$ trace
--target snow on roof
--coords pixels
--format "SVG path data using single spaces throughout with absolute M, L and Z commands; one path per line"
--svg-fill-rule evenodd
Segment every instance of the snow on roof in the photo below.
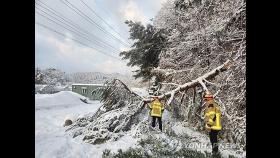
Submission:
M 79 94 L 69 91 L 62 91 L 57 93 L 51 94 L 39 94 L 41 95 L 36 94 L 35 97 L 35 104 L 37 108 L 44 108 L 48 107 L 50 108 L 54 106 L 58 106 L 75 105 L 81 105 L 85 104 L 80 100 L 80 98 L 85 99 L 85 97 Z
M 76 83 L 71 85 L 82 85 L 95 86 L 106 86 L 103 84 L 86 84 L 80 83 Z

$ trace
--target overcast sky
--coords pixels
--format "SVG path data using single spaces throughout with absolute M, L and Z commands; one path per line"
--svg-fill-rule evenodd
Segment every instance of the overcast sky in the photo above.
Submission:
M 166 0 L 40 0 L 36 0 L 35 21 L 41 25 L 35 24 L 35 66 L 43 69 L 51 67 L 60 69 L 68 73 L 75 72 L 97 72 L 112 73 L 116 72 L 124 74 L 131 74 L 132 68 L 126 66 L 127 61 L 122 61 L 118 54 L 122 50 L 127 50 L 132 42 L 128 40 L 129 34 L 129 29 L 124 22 L 126 20 L 140 21 L 145 24 L 149 23 L 150 19 L 154 18 L 161 6 Z M 44 27 L 48 27 L 54 31 L 51 31 Z

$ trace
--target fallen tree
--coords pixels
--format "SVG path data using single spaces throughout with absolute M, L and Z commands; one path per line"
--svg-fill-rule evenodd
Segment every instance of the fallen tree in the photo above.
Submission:
M 70 132 L 73 137 L 81 137 L 82 140 L 93 145 L 105 143 L 108 142 L 117 141 L 122 137 L 126 135 L 130 135 L 137 140 L 146 138 L 147 135 L 151 134 L 149 116 L 149 109 L 145 108 L 145 104 L 151 101 L 150 99 L 143 98 L 134 92 L 121 81 L 116 79 L 105 85 L 107 85 L 103 92 L 102 106 L 98 109 L 96 113 L 83 116 L 74 121 L 66 130 Z M 222 72 L 227 71 L 231 63 L 229 60 L 211 71 L 191 81 L 181 85 L 179 85 L 174 89 L 159 96 L 162 99 L 166 99 L 167 95 L 169 100 L 175 99 L 170 109 L 166 109 L 166 115 L 167 119 L 165 121 L 164 133 L 173 140 L 175 138 L 181 141 L 181 136 L 174 133 L 174 127 L 178 124 L 182 124 L 186 127 L 190 127 L 189 124 L 183 124 L 190 118 L 187 117 L 183 120 L 177 118 L 178 113 L 172 110 L 173 107 L 182 107 L 187 106 L 188 110 L 188 113 L 201 116 L 194 111 L 198 110 L 191 110 L 190 107 L 194 107 L 194 109 L 198 108 L 192 104 L 187 105 L 182 103 L 182 100 L 187 101 L 186 97 L 193 95 L 192 103 L 196 102 L 195 92 L 200 94 L 203 90 L 211 89 L 212 88 L 207 86 L 215 84 L 209 81 L 213 79 Z M 181 100 L 180 106 L 178 100 L 176 102 L 177 93 L 183 96 L 178 98 Z M 190 140 L 182 140 L 182 143 L 188 144 Z M 185 92 L 191 88 L 191 95 Z M 215 96 L 221 91 L 219 90 L 213 95 Z M 196 90 L 196 86 L 200 86 L 200 89 Z M 218 95 L 216 99 L 220 100 Z M 204 133 L 199 130 L 195 129 L 199 132 Z M 190 136 L 193 137 L 189 132 Z
M 186 83 L 182 85 L 178 85 L 177 88 L 174 89 L 163 94 L 159 96 L 156 96 L 161 100 L 167 98 L 169 98 L 167 102 L 168 106 L 171 103 L 176 93 L 188 90 L 190 88 L 195 88 L 195 87 L 200 85 L 202 86 L 204 91 L 209 91 L 204 83 L 205 82 L 210 83 L 212 83 L 208 81 L 211 80 L 221 72 L 225 71 L 229 68 L 230 64 L 230 60 L 227 60 L 226 62 L 209 72 L 201 76 L 196 79 Z M 144 103 L 148 103 L 154 100 L 151 98 L 146 98 L 142 100 Z M 214 84 L 213 82 L 212 84 Z

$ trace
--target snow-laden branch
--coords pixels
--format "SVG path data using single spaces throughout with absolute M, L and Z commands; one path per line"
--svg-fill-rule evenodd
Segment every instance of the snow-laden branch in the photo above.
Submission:
M 214 97 L 218 96 L 216 95 L 222 90 L 219 90 L 212 96 Z
M 140 97 L 141 99 L 145 99 L 143 97 L 137 94 L 128 88 L 126 84 L 124 84 L 121 80 L 117 79 L 114 79 L 113 82 L 117 81 L 128 91 L 135 96 Z M 118 89 L 113 89 L 115 90 L 113 92 L 116 90 Z
M 172 98 L 167 101 L 171 103 L 171 102 L 173 98 L 171 97 L 172 95 L 173 93 L 174 95 L 180 91 L 183 91 L 193 87 L 195 87 L 202 83 L 205 84 L 201 81 L 205 79 L 208 80 L 209 80 L 213 78 L 219 74 L 221 72 L 225 71 L 229 68 L 230 64 L 230 60 L 227 60 L 225 63 L 219 66 L 211 71 L 196 79 L 179 86 L 171 91 L 165 93 L 157 97 L 160 99 L 163 99 L 165 97 L 170 97 Z M 152 98 L 148 99 L 143 99 L 143 101 L 147 103 L 152 101 Z
M 160 73 L 158 74 L 164 74 L 162 75 L 167 76 L 171 74 L 179 73 L 187 71 L 190 71 L 190 69 L 177 70 L 171 69 L 163 69 L 158 68 L 154 69 L 150 72 L 156 74 Z
M 204 91 L 209 91 L 206 86 L 203 82 L 201 78 L 199 78 L 198 81 L 201 86 L 202 86 Z
M 167 105 L 170 105 L 172 101 L 174 98 L 175 92 L 173 90 L 171 93 L 171 97 L 169 99 L 167 103 Z
M 159 82 L 163 85 L 172 85 L 179 86 L 179 84 L 173 83 Z

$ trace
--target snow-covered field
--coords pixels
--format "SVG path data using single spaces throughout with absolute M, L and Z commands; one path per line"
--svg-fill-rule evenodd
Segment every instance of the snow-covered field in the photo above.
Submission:
M 107 143 L 106 144 L 93 146 L 84 142 L 78 137 L 74 139 L 69 135 L 65 131 L 65 126 L 63 128 L 64 120 L 69 118 L 72 120 L 78 119 L 77 118 L 90 113 L 94 113 L 102 104 L 98 101 L 92 101 L 91 104 L 85 104 L 79 99 L 84 97 L 78 94 L 68 91 L 63 91 L 55 94 L 36 94 L 35 97 L 35 154 L 36 158 L 75 158 L 79 157 L 88 158 L 101 157 L 103 150 L 107 148 L 114 149 L 116 150 L 120 147 L 127 148 L 136 142 L 131 140 L 130 136 L 125 136 L 117 142 Z
M 35 97 L 35 154 L 36 158 L 73 157 L 84 157 L 89 154 L 89 152 L 94 153 L 94 151 L 90 150 L 92 146 L 87 144 L 82 143 L 75 140 L 66 134 L 63 126 L 65 119 L 69 118 L 69 119 L 73 120 L 79 116 L 88 113 L 96 111 L 101 104 L 99 101 L 96 101 L 91 104 L 85 104 L 79 99 L 84 97 L 69 91 L 65 91 L 54 94 L 36 94 Z

